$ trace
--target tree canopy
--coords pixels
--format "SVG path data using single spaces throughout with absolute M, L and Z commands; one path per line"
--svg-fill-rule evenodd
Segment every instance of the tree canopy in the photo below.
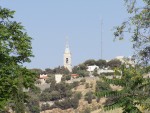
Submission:
M 127 21 L 123 22 L 121 26 L 114 27 L 116 31 L 114 33 L 115 37 L 120 39 L 121 40 L 125 38 L 124 32 L 125 33 L 130 33 L 133 44 L 133 48 L 135 51 L 135 58 L 138 64 L 134 67 L 129 66 L 127 68 L 125 64 L 120 67 L 121 72 L 121 78 L 118 78 L 108 79 L 104 77 L 103 79 L 106 83 L 115 85 L 123 87 L 120 91 L 116 90 L 109 90 L 101 92 L 96 93 L 98 97 L 107 97 L 107 100 L 104 106 L 104 108 L 109 109 L 107 110 L 118 108 L 122 108 L 123 112 L 124 113 L 142 113 L 142 110 L 146 110 L 144 109 L 150 110 L 150 92 L 149 94 L 150 88 L 149 90 L 150 83 L 150 79 L 144 77 L 144 74 L 147 74 L 145 70 L 148 70 L 146 66 L 148 65 L 150 58 L 150 0 L 124 0 L 127 5 L 127 10 L 130 15 L 131 13 L 131 16 Z M 141 5 L 141 1 L 144 4 L 141 6 L 139 6 L 139 1 Z
M 121 26 L 114 27 L 116 31 L 114 33 L 115 37 L 120 39 L 121 40 L 125 38 L 125 37 L 124 33 L 128 33 L 132 36 L 131 37 L 133 43 L 133 47 L 135 50 L 135 55 L 134 55 L 138 61 L 138 62 L 143 63 L 146 65 L 149 63 L 150 57 L 150 0 L 125 0 L 126 6 L 127 4 L 127 9 L 128 13 L 132 15 L 129 19 L 123 22 L 122 22 Z
M 31 37 L 28 36 L 20 22 L 18 22 L 14 21 L 13 16 L 15 12 L 16 11 L 12 11 L 9 9 L 0 7 L 0 111 L 5 110 L 3 109 L 7 107 L 7 105 L 11 103 L 15 108 L 16 113 L 24 113 L 24 100 L 25 100 L 24 96 L 23 88 L 27 88 L 32 86 L 34 82 L 34 80 L 33 73 L 32 73 L 27 69 L 24 66 L 23 68 L 23 63 L 28 62 L 30 62 L 30 57 L 32 57 Z

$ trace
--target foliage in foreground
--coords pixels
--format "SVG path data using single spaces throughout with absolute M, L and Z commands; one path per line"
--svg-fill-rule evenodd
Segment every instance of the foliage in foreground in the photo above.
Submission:
M 26 62 L 30 62 L 30 57 L 32 57 L 31 37 L 29 37 L 24 31 L 24 27 L 21 25 L 22 24 L 12 20 L 15 11 L 12 11 L 8 9 L 0 7 L 0 112 L 5 112 L 10 107 L 14 108 L 15 112 L 18 113 L 24 113 L 25 111 L 25 106 L 24 104 L 26 100 L 26 95 L 23 89 L 24 88 L 28 88 L 33 86 L 34 82 L 34 74 L 30 71 L 21 65 Z
M 108 79 L 104 77 L 103 79 L 106 83 L 111 84 L 118 85 L 116 86 L 121 86 L 123 89 L 119 91 L 107 90 L 108 91 L 98 92 L 95 94 L 99 97 L 106 97 L 108 98 L 104 106 L 105 110 L 116 109 L 114 108 L 119 108 L 121 107 L 123 109 L 124 113 L 141 113 L 140 107 L 148 109 L 144 106 L 150 106 L 150 102 L 146 101 L 149 99 L 150 99 L 150 86 L 149 88 L 150 83 L 150 79 L 148 78 L 143 78 L 143 71 L 140 71 L 142 70 L 138 68 L 136 69 L 133 67 L 125 68 L 125 66 L 122 66 L 122 77 L 120 78 Z
M 123 34 L 127 34 L 129 33 L 131 37 L 130 38 L 133 44 L 133 48 L 135 51 L 134 57 L 136 58 L 137 62 L 143 65 L 145 65 L 149 64 L 150 58 L 150 0 L 124 0 L 127 6 L 127 11 L 130 15 L 131 13 L 131 17 L 129 17 L 129 19 L 123 22 L 122 22 L 121 26 L 119 26 L 115 27 L 116 32 L 115 30 L 114 34 L 117 39 L 118 37 L 120 41 L 121 40 L 125 38 L 125 35 Z
M 108 99 L 104 107 L 107 109 L 113 109 L 117 107 L 119 107 L 123 108 L 123 112 L 126 113 L 140 113 L 142 112 L 140 108 L 138 107 L 142 107 L 144 109 L 150 109 L 150 104 L 149 100 L 150 96 L 150 79 L 148 78 L 144 78 L 143 76 L 145 67 L 148 66 L 150 59 L 150 0 L 124 0 L 127 5 L 127 10 L 130 15 L 131 13 L 131 17 L 128 20 L 123 22 L 121 26 L 114 27 L 116 31 L 114 33 L 115 37 L 120 39 L 118 40 L 121 40 L 125 38 L 124 32 L 125 33 L 129 33 L 131 37 L 130 39 L 132 40 L 134 52 L 135 52 L 134 57 L 135 60 L 138 65 L 140 64 L 143 68 L 144 69 L 138 68 L 132 68 L 134 67 L 125 68 L 125 66 L 122 67 L 121 72 L 122 70 L 122 75 L 121 79 L 116 78 L 112 79 L 113 80 L 104 78 L 104 81 L 110 84 L 114 84 L 117 85 L 122 86 L 123 89 L 120 91 L 109 91 L 101 92 L 97 93 L 97 96 L 102 97 L 106 96 Z

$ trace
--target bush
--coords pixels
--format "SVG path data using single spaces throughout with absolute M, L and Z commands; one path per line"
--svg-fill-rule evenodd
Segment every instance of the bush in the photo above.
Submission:
M 55 90 L 60 92 L 61 96 L 61 98 L 66 97 L 71 97 L 68 95 L 72 95 L 72 92 L 70 91 L 72 87 L 70 84 L 63 82 L 56 84 L 55 89 Z
M 65 97 L 69 97 L 68 98 L 72 96 L 72 94 L 73 94 L 71 90 L 67 90 L 67 91 L 63 93 L 65 93 Z
M 86 89 L 89 88 L 89 83 L 86 83 L 85 86 Z
M 51 81 L 51 80 L 50 78 L 46 79 L 45 83 L 46 82 L 48 85 Z
M 72 103 L 70 103 L 72 108 L 76 109 L 77 108 L 79 104 L 79 100 L 78 97 L 73 97 L 75 98 L 72 98 L 70 102 Z
M 41 111 L 49 110 L 50 108 L 50 106 L 47 102 L 46 104 L 42 104 L 41 107 Z
M 60 92 L 56 91 L 53 91 L 49 94 L 51 94 L 51 101 L 57 100 L 61 98 L 61 96 Z
M 89 72 L 85 70 L 80 70 L 76 73 L 81 77 L 85 77 L 89 76 Z
M 41 89 L 39 87 L 35 86 L 29 89 L 29 91 L 30 93 L 39 94 L 41 93 Z
M 80 82 L 85 83 L 86 81 L 86 79 L 84 78 L 80 80 Z
M 109 86 L 110 85 L 105 82 L 100 81 L 96 81 L 96 92 L 103 91 L 110 91 L 111 89 L 111 87 Z
M 52 98 L 51 94 L 46 92 L 42 92 L 40 96 L 40 101 L 50 101 Z
M 71 80 L 71 75 L 66 75 L 66 80 Z
M 54 102 L 55 106 L 56 106 L 61 109 L 66 109 L 71 108 L 70 100 L 71 99 L 67 98 L 64 100 L 60 101 L 56 101 Z
M 83 113 L 91 113 L 91 110 L 88 106 L 84 111 Z
M 85 100 L 89 102 L 87 103 L 90 104 L 92 103 L 93 96 L 93 92 L 90 91 L 86 93 L 85 96 Z
M 100 97 L 97 97 L 96 100 L 97 103 L 101 102 L 100 101 Z
M 36 84 L 41 84 L 41 81 L 40 80 L 36 80 L 35 83 Z
M 81 99 L 82 95 L 82 93 L 80 92 L 75 92 L 74 97 L 78 98 L 76 99 Z
M 74 81 L 72 84 L 72 88 L 74 88 L 78 86 L 79 85 L 79 81 Z
M 62 76 L 61 80 L 62 82 L 66 81 L 66 77 L 64 76 Z
M 49 88 L 47 88 L 43 90 L 43 93 L 50 93 L 51 91 L 51 89 Z
M 55 101 L 54 105 L 55 104 L 54 106 L 58 107 L 56 108 L 65 109 L 72 108 L 76 109 L 78 107 L 79 101 L 77 97 L 72 98 L 71 99 L 69 98 L 64 99 L 66 100 L 59 101 Z
M 38 96 L 37 98 L 36 96 L 34 97 L 31 96 L 28 100 L 26 105 L 27 105 L 28 108 L 31 113 L 40 113 L 40 109 Z

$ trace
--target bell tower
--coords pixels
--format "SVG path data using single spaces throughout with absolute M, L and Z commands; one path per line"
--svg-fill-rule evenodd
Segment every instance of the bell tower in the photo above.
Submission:
M 71 59 L 72 61 L 71 57 L 71 53 L 69 47 L 68 40 L 66 38 L 66 44 L 64 54 L 64 67 L 67 68 L 71 73 L 72 71 L 72 65 L 71 62 L 72 64 Z

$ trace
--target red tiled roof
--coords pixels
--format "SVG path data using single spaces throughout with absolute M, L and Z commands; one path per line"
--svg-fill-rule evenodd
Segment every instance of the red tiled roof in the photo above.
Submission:
M 40 77 L 39 79 L 47 79 L 49 77 L 46 76 L 42 76 L 44 77 Z
M 77 74 L 71 74 L 71 76 L 80 76 Z

